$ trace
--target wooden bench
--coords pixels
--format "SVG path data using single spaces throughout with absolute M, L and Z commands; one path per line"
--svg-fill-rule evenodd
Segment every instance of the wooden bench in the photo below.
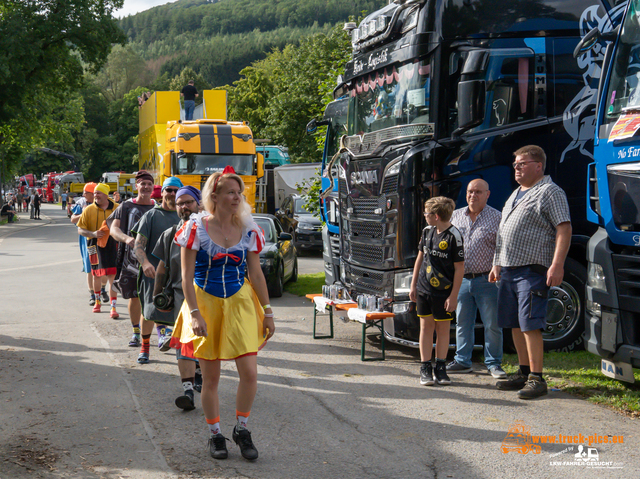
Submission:
M 348 318 L 352 321 L 361 322 L 362 326 L 361 347 L 361 361 L 381 361 L 385 360 L 385 354 L 384 319 L 395 316 L 389 312 L 364 312 L 359 314 L 364 316 L 362 320 Z M 325 339 L 334 337 L 333 319 L 334 313 L 334 309 L 348 313 L 350 309 L 357 309 L 357 305 L 355 302 L 343 303 L 335 303 L 329 300 L 327 301 L 325 309 L 328 313 L 319 313 L 317 309 L 317 305 L 314 299 L 323 295 L 321 294 L 307 294 L 306 297 L 313 302 L 314 313 L 313 336 L 314 339 Z M 381 333 L 381 357 L 365 358 L 366 333 L 367 329 L 376 328 Z M 330 335 L 317 335 L 317 319 L 324 316 L 329 316 Z

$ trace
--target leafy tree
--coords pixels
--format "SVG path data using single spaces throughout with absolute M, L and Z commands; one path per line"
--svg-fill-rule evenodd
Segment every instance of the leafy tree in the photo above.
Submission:
M 151 79 L 149 73 L 141 56 L 135 51 L 131 45 L 122 46 L 117 44 L 112 50 L 105 65 L 95 77 L 95 84 L 100 87 L 103 94 L 108 101 L 114 101 L 122 99 L 126 93 L 139 86 L 145 85 L 149 83 Z
M 211 89 L 211 87 L 207 81 L 200 75 L 195 72 L 192 68 L 187 67 L 182 70 L 180 74 L 171 79 L 169 83 L 169 91 L 181 91 L 184 86 L 191 80 L 194 80 L 194 85 L 199 92 L 207 89 Z M 199 95 L 196 99 L 196 104 L 202 103 L 202 95 Z

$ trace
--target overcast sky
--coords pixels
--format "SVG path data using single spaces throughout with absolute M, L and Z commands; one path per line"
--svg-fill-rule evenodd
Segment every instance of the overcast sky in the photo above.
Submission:
M 114 13 L 114 17 L 121 18 L 125 16 L 134 14 L 142 11 L 147 10 L 155 6 L 162 5 L 176 0 L 125 0 L 123 8 L 119 10 Z

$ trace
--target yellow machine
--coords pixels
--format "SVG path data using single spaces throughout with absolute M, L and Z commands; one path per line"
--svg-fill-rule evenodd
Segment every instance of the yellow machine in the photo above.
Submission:
M 180 178 L 184 185 L 190 185 L 201 189 L 210 175 L 231 165 L 242 178 L 245 184 L 245 197 L 255 211 L 256 180 L 264 175 L 263 156 L 257 153 L 252 133 L 247 123 L 226 121 L 226 90 L 204 90 L 203 95 L 203 104 L 196 108 L 193 121 L 180 121 L 183 114 L 180 104 L 180 92 L 156 92 L 140 107 L 139 160 L 139 168 L 149 171 L 153 176 L 157 184 L 162 184 L 167 177 L 174 176 Z

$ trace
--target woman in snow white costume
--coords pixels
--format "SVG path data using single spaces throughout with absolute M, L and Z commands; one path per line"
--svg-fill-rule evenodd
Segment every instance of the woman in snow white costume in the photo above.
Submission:
M 182 281 L 185 300 L 175 325 L 171 345 L 181 349 L 182 355 L 199 358 L 203 377 L 201 397 L 205 418 L 210 430 L 209 448 L 212 458 L 227 459 L 226 438 L 221 434 L 218 389 L 222 360 L 235 360 L 239 378 L 236 400 L 237 423 L 231 437 L 239 445 L 243 458 L 250 460 L 258 459 L 258 452 L 253 444 L 247 422 L 257 390 L 257 352 L 275 332 L 274 318 L 269 302 L 267 286 L 259 263 L 259 253 L 264 245 L 264 235 L 252 219 L 249 206 L 244 199 L 244 182 L 229 165 L 222 173 L 216 173 L 209 177 L 202 192 L 205 211 L 192 216 L 176 233 L 175 242 L 181 246 Z M 245 281 L 245 266 L 252 283 Z

